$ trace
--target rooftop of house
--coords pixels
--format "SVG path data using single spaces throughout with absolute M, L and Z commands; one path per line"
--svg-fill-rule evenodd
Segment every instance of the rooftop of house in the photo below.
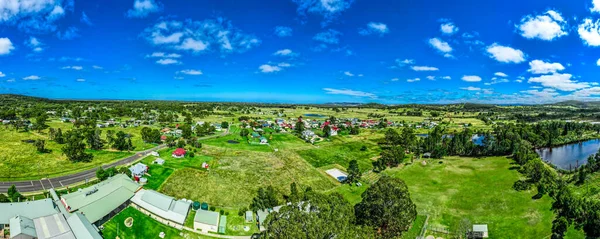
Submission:
M 22 235 L 29 236 L 35 238 L 37 238 L 37 234 L 35 228 L 35 226 L 32 219 L 22 216 L 17 216 L 10 219 L 10 230 L 11 238 L 18 238 L 16 237 Z M 28 237 L 24 237 L 22 238 L 26 238 Z M 22 237 L 17 237 L 20 238 Z

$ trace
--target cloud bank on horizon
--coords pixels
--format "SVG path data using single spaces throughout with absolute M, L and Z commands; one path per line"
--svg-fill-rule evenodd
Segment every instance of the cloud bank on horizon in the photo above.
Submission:
M 474 2 L 468 0 L 424 2 L 420 1 L 360 0 L 304 0 L 226 1 L 206 0 L 190 1 L 140 0 L 77 1 L 71 0 L 6 0 L 0 9 L 0 93 L 24 94 L 52 98 L 96 99 L 151 99 L 217 101 L 246 101 L 306 103 L 343 102 L 429 103 L 479 102 L 486 103 L 546 103 L 567 100 L 600 100 L 600 0 L 562 1 L 558 0 L 538 1 L 491 0 Z

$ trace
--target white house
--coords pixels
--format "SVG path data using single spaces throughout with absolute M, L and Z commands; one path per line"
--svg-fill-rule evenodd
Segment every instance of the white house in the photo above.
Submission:
M 148 166 L 145 166 L 147 165 L 141 163 L 137 163 L 129 168 L 129 169 L 134 177 L 142 177 L 148 170 Z

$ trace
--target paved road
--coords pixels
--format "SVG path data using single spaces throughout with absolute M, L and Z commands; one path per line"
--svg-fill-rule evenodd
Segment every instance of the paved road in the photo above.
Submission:
M 95 177 L 96 168 L 69 175 L 62 176 L 54 178 L 37 180 L 19 181 L 0 182 L 0 193 L 5 193 L 13 183 L 21 193 L 47 190 L 51 188 L 59 188 L 85 181 L 87 179 L 91 179 Z M 105 169 L 120 165 L 124 165 L 133 162 L 146 156 L 152 151 L 156 151 L 167 147 L 164 144 L 150 149 L 138 152 L 133 155 L 112 163 L 101 166 Z
M 78 183 L 83 182 L 87 179 L 95 178 L 96 168 L 69 175 L 53 178 L 37 180 L 17 181 L 0 182 L 0 193 L 6 193 L 9 187 L 14 184 L 20 193 L 43 191 L 52 188 L 60 188 Z M 152 151 L 156 151 L 168 147 L 164 144 L 150 149 L 138 152 L 134 155 L 122 159 L 113 163 L 101 166 L 105 169 L 120 165 L 124 165 L 133 162 L 146 156 Z M 227 128 L 224 132 L 220 134 L 207 136 L 199 138 L 201 140 L 224 136 L 229 134 L 230 128 Z

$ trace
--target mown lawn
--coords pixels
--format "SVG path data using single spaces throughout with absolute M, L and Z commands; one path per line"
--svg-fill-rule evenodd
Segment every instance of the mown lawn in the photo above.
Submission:
M 68 160 L 61 150 L 63 146 L 47 139 L 46 131 L 41 133 L 35 132 L 18 132 L 11 128 L 0 126 L 0 137 L 3 141 L 0 145 L 0 150 L 2 157 L 0 157 L 0 180 L 13 180 L 36 179 L 47 177 L 55 177 L 97 167 L 101 165 L 106 164 L 133 154 L 133 153 L 114 151 L 100 150 L 102 151 L 86 150 L 94 155 L 93 161 L 85 163 L 82 162 L 74 163 Z M 49 153 L 38 153 L 34 145 L 29 143 L 22 142 L 22 140 L 31 140 L 36 140 L 41 139 L 45 140 L 46 148 L 52 151 Z
M 297 152 L 308 162 L 315 167 L 321 167 L 334 164 L 340 165 L 344 167 L 348 167 L 350 160 L 357 160 L 360 170 L 364 171 L 372 169 L 372 158 L 376 157 L 379 154 L 380 150 L 379 146 L 370 141 L 360 141 L 348 136 L 336 136 L 331 138 L 331 142 L 325 142 L 321 143 L 315 148 L 299 150 Z M 364 145 L 366 150 L 360 150 Z
M 420 215 L 430 215 L 429 224 L 440 227 L 446 227 L 453 232 L 464 217 L 473 223 L 488 224 L 490 238 L 542 238 L 551 235 L 551 222 L 554 216 L 551 210 L 551 199 L 546 196 L 538 200 L 533 200 L 532 196 L 536 194 L 535 190 L 527 192 L 519 192 L 512 189 L 512 184 L 519 179 L 519 173 L 509 169 L 511 160 L 504 157 L 470 158 L 449 157 L 440 163 L 436 160 L 429 161 L 426 166 L 416 163 L 400 169 L 391 169 L 383 173 L 403 179 L 408 186 L 413 200 Z
M 179 198 L 185 198 L 208 203 L 212 205 L 237 209 L 248 206 L 256 193 L 259 187 L 273 186 L 280 194 L 289 194 L 289 185 L 294 181 L 302 187 L 310 186 L 315 190 L 323 191 L 333 188 L 336 184 L 325 175 L 307 163 L 294 152 L 284 151 L 270 153 L 234 150 L 230 149 L 224 150 L 218 147 L 204 146 L 202 154 L 213 158 L 210 171 L 188 168 L 178 169 L 170 176 L 159 190 L 164 193 Z
M 135 239 L 160 238 L 159 236 L 160 232 L 165 232 L 165 239 L 184 238 L 210 239 L 214 238 L 185 231 L 181 231 L 163 224 L 155 220 L 131 207 L 128 207 L 109 221 L 103 225 L 105 227 L 101 232 L 104 238 L 111 239 L 118 237 L 124 239 Z M 129 217 L 133 217 L 133 225 L 129 228 L 125 226 L 124 222 Z

